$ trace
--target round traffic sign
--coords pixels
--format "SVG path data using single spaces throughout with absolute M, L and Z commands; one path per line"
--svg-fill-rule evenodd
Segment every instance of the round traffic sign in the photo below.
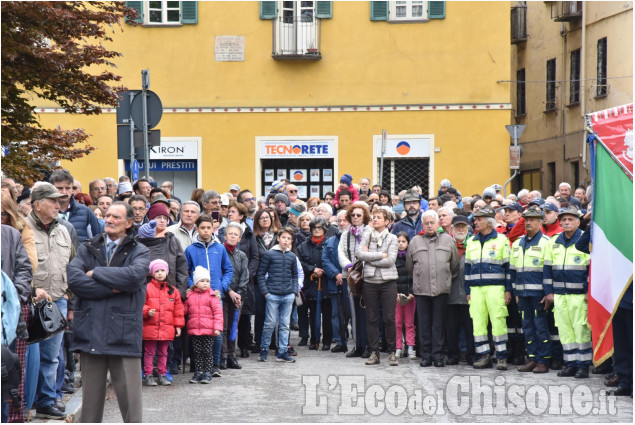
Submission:
M 160 99 L 155 92 L 147 90 L 147 108 L 148 130 L 153 128 L 160 122 L 162 115 L 162 104 Z M 131 105 L 131 115 L 136 129 L 143 130 L 143 92 L 139 92 L 134 98 Z

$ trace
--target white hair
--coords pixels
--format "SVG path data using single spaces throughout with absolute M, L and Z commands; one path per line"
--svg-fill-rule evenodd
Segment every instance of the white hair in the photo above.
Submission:
M 507 200 L 516 201 L 518 199 L 516 195 L 512 194 L 510 194 L 507 196 Z
M 423 221 L 426 217 L 430 217 L 434 218 L 435 222 L 437 222 L 440 220 L 436 211 L 430 209 L 422 213 L 421 221 L 423 222 Z
M 452 209 L 444 205 L 443 207 L 439 208 L 436 212 L 438 218 L 438 213 L 440 213 L 442 211 L 446 211 L 452 219 L 455 215 Z
M 486 222 L 489 224 L 487 225 L 493 229 L 497 226 L 496 218 L 486 217 Z
M 311 221 L 315 218 L 315 217 L 312 213 L 308 211 L 304 211 L 299 215 L 298 220 L 300 220 L 305 216 L 309 216 Z
M 524 197 L 525 196 L 529 195 L 529 191 L 527 189 L 523 189 L 518 192 L 517 197 L 520 199 Z
M 242 238 L 243 229 L 239 223 L 233 222 L 229 222 L 226 227 L 225 233 L 231 228 L 235 228 L 239 230 L 239 234 Z
M 339 219 L 340 216 L 343 215 L 345 216 L 347 214 L 347 210 L 343 209 L 339 211 L 338 212 L 336 216 Z
M 195 207 L 196 209 L 198 214 L 200 214 L 200 205 L 195 201 L 188 200 L 188 201 L 183 202 L 182 208 L 183 207 L 186 205 L 191 205 Z
M 332 217 L 333 213 L 332 207 L 329 204 L 325 203 L 321 203 L 316 207 L 316 211 L 322 211 L 326 213 L 328 213 L 328 218 Z
M 542 193 L 540 191 L 536 190 L 531 190 L 533 191 L 529 192 L 530 197 L 532 197 L 532 199 L 540 198 L 542 197 Z
M 570 184 L 566 182 L 563 182 L 559 184 L 558 188 L 563 187 L 563 186 L 569 188 L 567 189 L 571 190 L 571 186 Z
M 443 204 L 443 208 L 450 209 L 448 210 L 453 210 L 454 208 L 458 208 L 458 205 L 453 201 L 448 201 Z

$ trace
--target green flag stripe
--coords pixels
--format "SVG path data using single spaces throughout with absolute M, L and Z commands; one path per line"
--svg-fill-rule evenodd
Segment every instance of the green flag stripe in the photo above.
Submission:
M 595 223 L 602 228 L 608 240 L 612 244 L 627 258 L 632 262 L 633 258 L 633 183 L 600 143 L 597 143 L 594 194 L 595 199 L 593 217 Z

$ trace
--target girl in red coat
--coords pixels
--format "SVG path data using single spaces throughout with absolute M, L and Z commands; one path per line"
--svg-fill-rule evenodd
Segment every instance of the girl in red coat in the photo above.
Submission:
M 168 346 L 169 342 L 181 334 L 181 327 L 185 326 L 183 305 L 179 293 L 166 281 L 169 270 L 168 265 L 165 261 L 158 259 L 151 262 L 149 268 L 153 279 L 147 284 L 146 299 L 143 309 L 144 370 L 145 376 L 144 385 L 151 386 L 157 386 L 153 376 L 153 360 L 156 351 L 158 358 L 158 385 L 172 385 L 170 381 L 166 378 Z
M 193 273 L 193 285 L 188 291 L 185 303 L 185 313 L 189 315 L 187 328 L 193 351 L 193 357 L 195 369 L 195 373 L 190 383 L 198 383 L 209 384 L 212 379 L 212 373 L 213 363 L 212 352 L 214 337 L 221 334 L 223 327 L 223 313 L 220 298 L 210 289 L 210 272 L 202 266 L 197 266 Z

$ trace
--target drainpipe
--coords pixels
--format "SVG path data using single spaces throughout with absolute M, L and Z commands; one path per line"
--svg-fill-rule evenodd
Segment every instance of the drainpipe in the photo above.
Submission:
M 582 5 L 581 51 L 581 59 L 580 88 L 581 86 L 580 95 L 580 107 L 582 118 L 585 121 L 586 109 L 586 33 L 586 2 L 583 0 Z M 587 151 L 586 141 L 588 134 L 585 127 L 584 136 L 582 142 L 582 165 L 587 172 L 587 177 L 589 173 L 589 170 L 586 164 L 586 149 Z

